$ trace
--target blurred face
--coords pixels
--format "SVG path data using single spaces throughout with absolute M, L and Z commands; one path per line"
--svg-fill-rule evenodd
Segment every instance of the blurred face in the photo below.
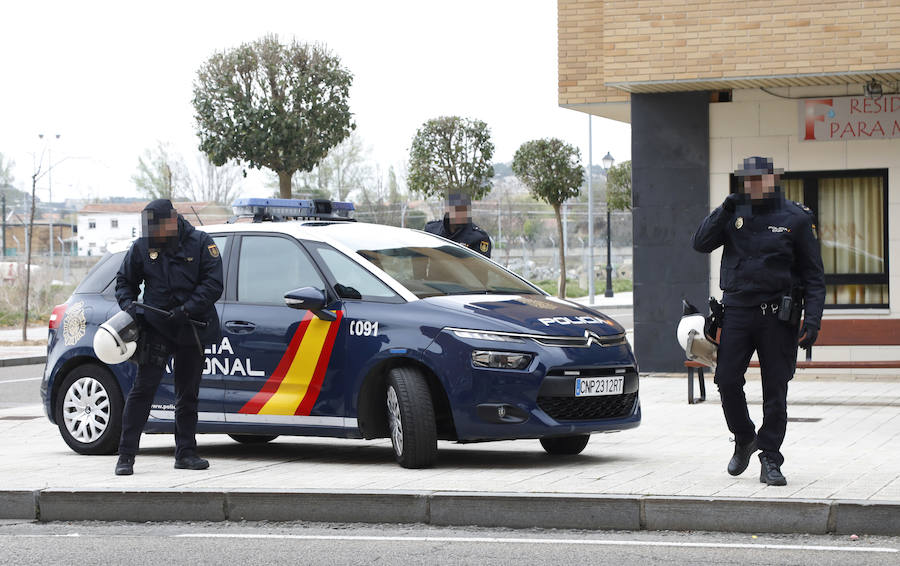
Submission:
M 151 238 L 170 238 L 178 236 L 178 225 L 176 216 L 166 217 L 160 218 L 158 222 L 149 226 Z
M 778 176 L 773 174 L 766 174 L 764 175 L 759 175 L 744 177 L 743 182 L 743 188 L 742 192 L 750 196 L 751 201 L 758 202 L 768 198 L 772 198 L 776 196 L 776 191 L 775 187 L 778 181 Z
M 448 206 L 449 221 L 451 225 L 461 225 L 468 224 L 470 220 L 470 207 L 465 205 Z

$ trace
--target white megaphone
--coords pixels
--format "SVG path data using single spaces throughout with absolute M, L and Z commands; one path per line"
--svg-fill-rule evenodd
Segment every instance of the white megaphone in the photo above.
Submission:
M 676 331 L 676 335 L 680 345 L 685 352 L 687 359 L 702 363 L 715 369 L 717 362 L 717 353 L 718 345 L 706 337 L 704 330 L 706 319 L 697 309 L 683 300 L 683 310 L 684 314 L 680 320 Z

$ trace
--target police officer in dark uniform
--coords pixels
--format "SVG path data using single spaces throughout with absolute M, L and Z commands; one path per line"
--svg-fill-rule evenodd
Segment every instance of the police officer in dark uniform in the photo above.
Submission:
M 204 359 L 203 347 L 221 339 L 219 321 L 214 305 L 223 292 L 223 269 L 219 251 L 209 234 L 197 230 L 175 210 L 168 199 L 160 199 L 147 204 L 142 213 L 142 236 L 134 242 L 125 257 L 116 278 L 116 297 L 120 308 L 141 320 L 141 334 L 134 360 L 138 363 L 136 381 L 127 396 L 115 475 L 131 475 L 142 431 L 146 423 L 156 391 L 170 357 L 174 355 L 176 468 L 197 470 L 209 468 L 208 461 L 197 456 L 195 435 L 198 416 L 198 397 Z M 167 315 L 135 305 L 140 283 L 144 283 L 143 304 L 171 313 Z
M 730 475 L 739 475 L 747 468 L 751 455 L 759 449 L 761 466 L 760 481 L 769 485 L 787 485 L 780 468 L 785 459 L 780 451 L 787 424 L 786 396 L 788 383 L 794 373 L 798 347 L 811 348 L 818 334 L 825 298 L 824 270 L 812 212 L 802 204 L 785 200 L 779 185 L 780 170 L 774 170 L 771 158 L 749 157 L 735 174 L 740 182 L 739 192 L 732 194 L 704 220 L 693 237 L 693 246 L 698 252 L 708 253 L 723 245 L 720 278 L 724 308 L 715 377 L 728 427 L 735 439 L 735 450 L 727 468 Z M 759 357 L 763 394 L 763 422 L 758 431 L 750 418 L 744 393 L 745 373 L 754 349 Z M 802 327 L 799 322 L 799 305 L 804 304 Z
M 456 193 L 449 196 L 447 210 L 443 219 L 429 222 L 425 225 L 425 231 L 447 238 L 481 253 L 487 257 L 491 257 L 492 243 L 490 238 L 486 232 L 471 221 L 471 199 L 465 194 Z

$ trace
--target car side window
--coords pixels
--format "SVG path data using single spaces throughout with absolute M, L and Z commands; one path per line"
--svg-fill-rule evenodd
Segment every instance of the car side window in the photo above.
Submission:
M 400 302 L 404 300 L 388 286 L 359 264 L 333 248 L 323 245 L 317 245 L 313 248 L 321 260 L 322 265 L 330 272 L 335 282 L 334 289 L 340 297 L 346 299 L 357 299 L 387 302 Z
M 324 291 L 326 286 L 308 256 L 296 242 L 284 237 L 264 235 L 246 235 L 241 238 L 238 271 L 237 298 L 240 302 L 284 305 L 284 293 L 294 289 L 310 286 Z
M 216 236 L 212 236 L 212 239 L 218 249 L 220 253 L 223 266 L 227 265 L 227 259 L 226 255 L 227 251 L 227 245 L 226 247 L 228 236 L 226 235 L 220 235 Z

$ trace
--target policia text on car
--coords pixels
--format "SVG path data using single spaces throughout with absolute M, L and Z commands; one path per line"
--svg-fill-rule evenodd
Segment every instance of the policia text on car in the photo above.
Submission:
M 170 356 L 174 355 L 176 468 L 205 469 L 210 465 L 196 454 L 196 436 L 198 397 L 204 358 L 203 347 L 221 340 L 219 320 L 214 305 L 223 292 L 223 268 L 218 248 L 208 234 L 198 231 L 174 209 L 169 200 L 159 199 L 148 204 L 142 212 L 143 236 L 135 241 L 126 255 L 116 278 L 116 298 L 121 309 L 137 319 L 142 326 L 135 360 L 139 366 L 135 382 L 126 399 L 118 460 L 115 471 L 117 475 L 131 475 L 140 437 L 148 418 L 152 402 Z M 143 302 L 150 307 L 139 312 L 137 302 L 140 283 L 144 283 Z M 170 312 L 168 316 L 160 314 L 160 309 Z M 200 321 L 203 326 L 192 324 L 192 320 Z
M 760 449 L 761 472 L 760 481 L 769 485 L 787 485 L 780 468 L 784 460 L 780 450 L 785 435 L 787 420 L 786 400 L 788 383 L 794 374 L 798 345 L 810 349 L 816 339 L 822 316 L 825 295 L 824 272 L 813 214 L 806 206 L 785 199 L 779 185 L 780 171 L 774 169 L 771 158 L 749 157 L 734 174 L 739 180 L 738 192 L 731 194 L 701 224 L 692 240 L 696 251 L 708 253 L 723 245 L 720 278 L 724 308 L 715 377 L 728 427 L 735 439 L 735 449 L 727 471 L 732 475 L 739 475 L 748 467 L 750 455 Z M 763 393 L 763 423 L 758 432 L 749 414 L 744 391 L 744 376 L 754 350 L 759 355 Z M 799 329 L 799 303 L 803 301 L 804 319 Z

